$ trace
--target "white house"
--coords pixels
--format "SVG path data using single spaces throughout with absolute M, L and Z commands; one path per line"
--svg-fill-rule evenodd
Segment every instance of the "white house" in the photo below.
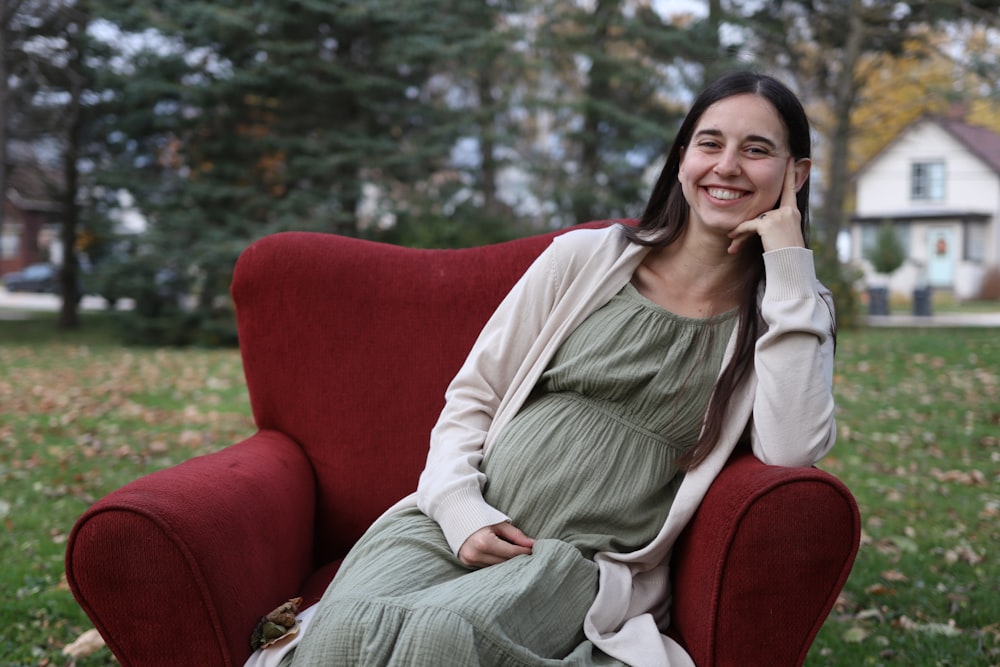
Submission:
M 874 272 L 865 257 L 874 243 L 880 225 L 887 221 L 894 226 L 909 259 L 891 275 L 888 285 L 891 291 L 909 294 L 918 286 L 949 290 L 959 299 L 976 298 L 986 270 L 1000 267 L 1000 133 L 945 117 L 927 116 L 913 123 L 860 170 L 856 177 L 856 211 L 851 221 L 851 258 L 863 267 L 870 285 L 874 283 Z

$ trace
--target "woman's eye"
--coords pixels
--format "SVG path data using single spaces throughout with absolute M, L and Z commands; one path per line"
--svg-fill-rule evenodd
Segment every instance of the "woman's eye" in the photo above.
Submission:
M 756 156 L 762 156 L 770 154 L 767 149 L 762 147 L 756 146 L 751 146 L 745 150 L 750 154 Z

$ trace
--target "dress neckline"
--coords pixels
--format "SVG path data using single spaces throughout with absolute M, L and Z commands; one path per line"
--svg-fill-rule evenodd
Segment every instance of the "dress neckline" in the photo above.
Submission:
M 632 301 L 650 310 L 660 313 L 678 321 L 696 324 L 709 325 L 722 323 L 738 315 L 739 310 L 738 306 L 719 314 L 705 317 L 693 317 L 680 315 L 654 302 L 640 292 L 632 282 L 627 281 L 620 294 Z

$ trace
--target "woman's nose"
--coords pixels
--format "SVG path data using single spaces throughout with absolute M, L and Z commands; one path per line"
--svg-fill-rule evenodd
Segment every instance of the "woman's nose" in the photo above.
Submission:
M 740 171 L 739 157 L 736 151 L 724 150 L 718 156 L 718 160 L 713 170 L 716 173 L 723 176 L 729 176 L 738 175 Z

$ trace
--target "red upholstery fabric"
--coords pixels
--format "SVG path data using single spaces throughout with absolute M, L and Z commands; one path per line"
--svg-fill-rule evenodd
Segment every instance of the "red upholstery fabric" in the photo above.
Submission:
M 334 528 L 317 533 L 317 557 L 320 563 L 342 555 L 384 509 L 414 489 L 425 458 L 428 435 L 442 407 L 444 391 L 484 323 L 514 281 L 548 242 L 549 237 L 519 240 L 499 247 L 464 250 L 413 250 L 352 239 L 294 232 L 256 244 L 243 254 L 233 287 L 239 318 L 239 333 L 253 410 L 258 426 L 284 432 L 301 444 L 317 473 L 318 525 Z M 331 241 L 336 245 L 336 261 L 331 261 Z
M 248 636 L 258 616 L 298 593 L 311 603 L 320 595 L 352 543 L 383 510 L 414 488 L 425 457 L 428 434 L 443 404 L 443 393 L 489 314 L 526 267 L 555 233 L 469 250 L 414 250 L 324 234 L 284 233 L 258 241 L 240 257 L 233 283 L 241 347 L 253 411 L 260 432 L 240 444 L 136 481 L 98 501 L 76 524 L 68 544 L 66 567 L 70 588 L 123 665 L 241 665 L 249 655 Z M 715 484 L 674 558 L 676 635 L 689 646 L 699 665 L 793 664 L 803 656 L 851 568 L 860 532 L 855 501 L 837 480 L 820 471 L 771 469 L 749 457 L 735 460 Z
M 77 523 L 70 537 L 66 561 L 66 575 L 74 594 L 122 665 L 237 665 L 248 657 L 248 632 L 273 601 L 287 599 L 313 569 L 312 553 L 315 509 L 314 476 L 302 449 L 281 433 L 264 430 L 246 441 L 224 450 L 139 479 L 97 502 Z
M 798 665 L 803 662 L 811 644 L 846 581 L 859 544 L 860 518 L 852 495 L 840 481 L 820 470 L 766 466 L 747 452 L 737 452 L 713 485 L 692 521 L 676 545 L 673 557 L 673 581 L 672 634 L 683 643 L 699 667 L 755 665 Z

